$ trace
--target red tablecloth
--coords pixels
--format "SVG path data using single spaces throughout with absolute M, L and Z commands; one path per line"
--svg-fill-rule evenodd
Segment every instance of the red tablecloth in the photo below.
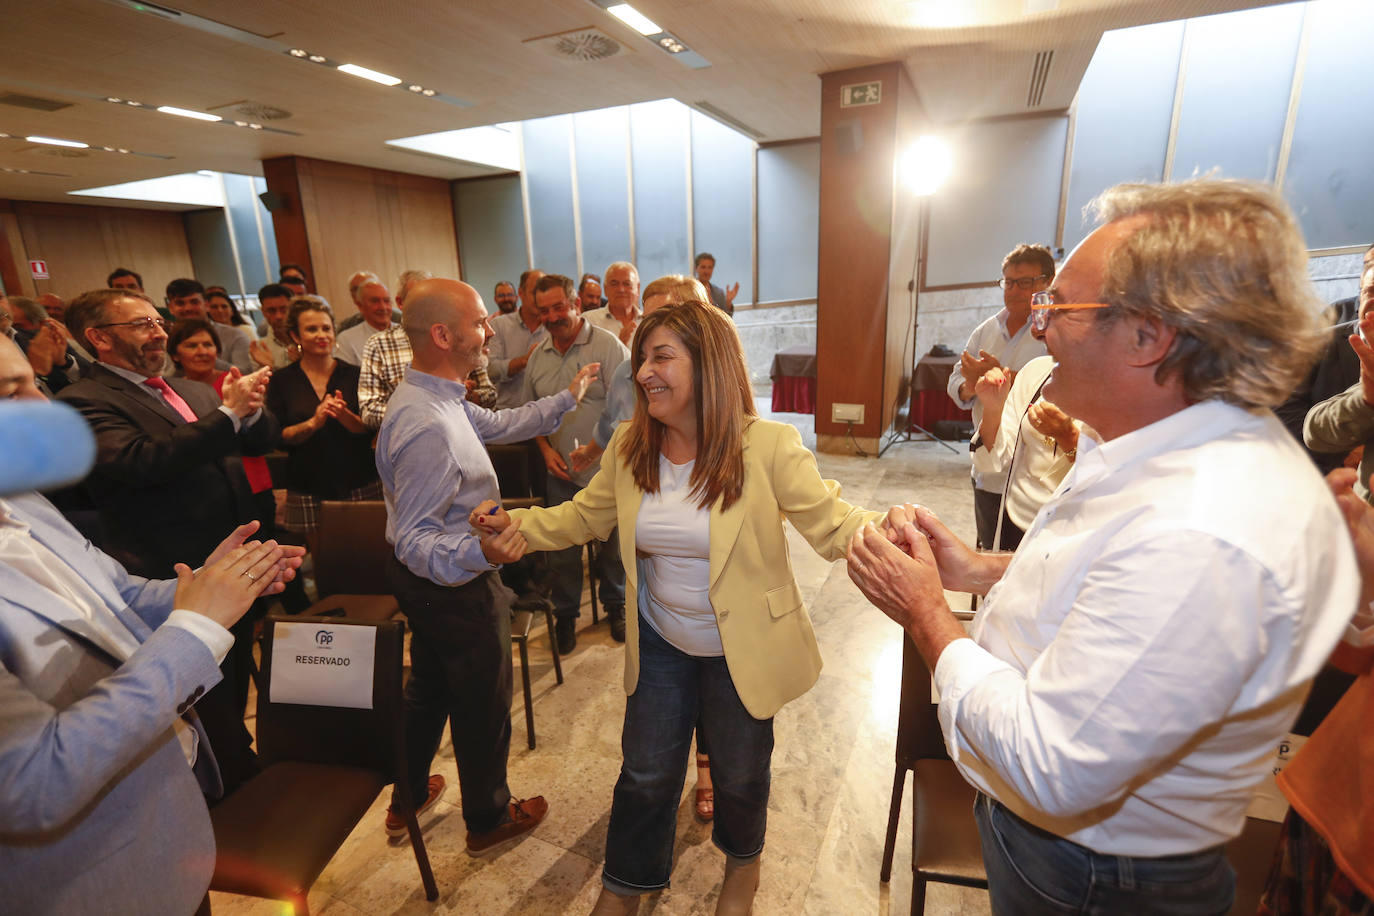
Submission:
M 773 380 L 772 395 L 772 411 L 777 412 L 792 412 L 814 414 L 816 399 L 816 378 L 781 376 Z
M 971 421 L 971 411 L 960 409 L 947 392 L 948 381 L 954 366 L 959 362 L 959 357 L 936 357 L 928 355 L 919 360 L 913 373 L 913 389 L 909 415 L 911 424 L 930 429 L 934 423 L 944 420 L 958 420 Z
M 814 414 L 816 401 L 816 351 L 814 345 L 802 345 L 782 350 L 775 354 L 770 371 L 770 377 L 773 383 L 772 394 L 772 411 L 777 412 L 793 412 Z

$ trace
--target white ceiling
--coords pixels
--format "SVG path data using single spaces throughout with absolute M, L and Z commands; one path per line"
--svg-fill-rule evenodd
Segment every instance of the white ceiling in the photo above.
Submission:
M 762 142 L 813 136 L 819 131 L 819 74 L 869 64 L 902 60 L 932 121 L 939 123 L 1068 107 L 1103 30 L 1264 5 L 1266 0 L 637 0 L 635 6 L 712 63 L 705 69 L 689 69 L 587 0 L 420 0 L 406 4 L 376 0 L 167 0 L 163 5 L 271 40 L 399 76 L 471 103 L 462 107 L 377 85 L 256 45 L 170 22 L 107 0 L 5 3 L 0 93 L 20 93 L 69 105 L 51 113 L 0 103 L 0 131 L 17 136 L 46 135 L 171 157 L 164 159 L 89 150 L 60 150 L 17 140 L 0 140 L 0 168 L 66 173 L 58 177 L 0 171 L 0 198 L 100 203 L 99 199 L 66 197 L 66 191 L 204 169 L 261 175 L 260 159 L 295 154 L 447 178 L 490 174 L 487 169 L 388 148 L 385 139 L 672 97 L 690 105 L 706 104 L 751 128 Z M 295 133 L 281 134 L 192 121 L 105 102 L 106 95 L 209 112 L 246 99 L 287 110 L 290 117 L 261 123 Z M 592 26 L 622 43 L 623 51 L 603 61 L 561 60 L 529 39 Z M 1036 54 L 1054 51 L 1042 102 L 1028 109 L 1027 94 Z

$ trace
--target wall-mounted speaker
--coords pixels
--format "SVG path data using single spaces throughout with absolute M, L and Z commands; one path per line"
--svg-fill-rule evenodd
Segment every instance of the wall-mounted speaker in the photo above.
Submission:
M 283 196 L 276 192 L 269 190 L 258 195 L 261 201 L 268 211 L 273 213 L 288 210 L 288 205 L 287 201 Z

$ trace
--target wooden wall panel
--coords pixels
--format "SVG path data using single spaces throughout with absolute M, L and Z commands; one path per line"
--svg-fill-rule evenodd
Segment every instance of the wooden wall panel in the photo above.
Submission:
M 120 265 L 141 273 L 148 293 L 160 303 L 165 285 L 174 278 L 194 276 L 181 213 L 101 206 L 13 201 L 12 206 L 22 251 L 12 253 L 21 268 L 21 281 L 26 295 L 54 292 L 69 300 L 84 291 L 104 287 L 109 272 Z M 49 280 L 33 280 L 25 263 L 31 259 L 46 260 L 50 276 Z
M 340 318 L 354 311 L 347 287 L 348 277 L 358 269 L 373 269 L 390 288 L 399 274 L 406 269 L 426 269 L 438 276 L 459 277 L 458 248 L 448 181 L 302 157 L 292 157 L 264 163 L 269 188 L 287 197 L 296 211 L 281 218 L 274 214 L 274 225 L 289 227 L 285 234 L 278 228 L 278 249 L 282 261 L 300 260 L 289 256 L 299 244 L 296 233 L 303 232 L 316 290 L 330 301 Z
M 898 86 L 903 79 L 902 64 L 892 63 L 823 74 L 821 86 L 821 145 L 818 285 L 818 383 L 815 425 L 820 450 L 849 451 L 844 441 L 847 424 L 830 422 L 833 402 L 864 404 L 866 422 L 854 425 L 853 435 L 866 446 L 875 446 L 891 409 L 884 403 L 889 344 L 889 279 L 894 198 L 894 159 L 898 136 Z M 840 106 L 841 85 L 882 80 L 882 103 L 845 109 Z

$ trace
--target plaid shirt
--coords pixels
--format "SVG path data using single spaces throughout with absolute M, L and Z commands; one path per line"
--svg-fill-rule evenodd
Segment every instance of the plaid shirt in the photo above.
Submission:
M 412 351 L 409 341 L 400 325 L 394 325 L 387 330 L 377 333 L 368 339 L 363 348 L 358 393 L 362 420 L 371 428 L 380 428 L 388 402 L 412 360 Z M 477 384 L 468 398 L 481 406 L 490 409 L 495 405 L 497 392 L 488 375 L 486 367 L 475 369 L 470 378 Z

